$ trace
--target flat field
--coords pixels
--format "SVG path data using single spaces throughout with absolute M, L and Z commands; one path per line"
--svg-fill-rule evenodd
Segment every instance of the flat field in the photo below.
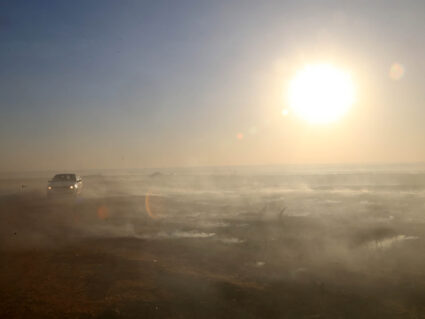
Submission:
M 248 175 L 184 175 L 162 174 L 144 175 L 84 176 L 85 187 L 81 197 L 46 199 L 44 178 L 9 178 L 1 180 L 0 218 L 0 318 L 421 318 L 425 317 L 425 174 L 383 173 L 376 174 L 355 172 L 342 174 Z

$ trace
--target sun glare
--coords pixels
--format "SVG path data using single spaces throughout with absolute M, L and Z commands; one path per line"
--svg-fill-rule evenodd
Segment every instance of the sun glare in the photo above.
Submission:
M 350 75 L 344 71 L 327 64 L 318 64 L 316 65 L 308 65 L 297 73 L 290 83 L 289 88 L 289 106 L 296 115 L 312 123 L 322 124 L 334 122 L 339 119 L 344 115 L 354 102 L 354 86 Z

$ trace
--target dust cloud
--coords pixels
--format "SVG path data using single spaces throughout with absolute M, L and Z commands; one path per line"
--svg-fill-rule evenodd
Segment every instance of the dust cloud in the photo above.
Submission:
M 412 318 L 424 313 L 425 297 L 423 293 L 425 261 L 423 253 L 425 229 L 425 170 L 410 167 L 370 168 L 344 168 L 267 168 L 188 169 L 155 171 L 108 171 L 82 174 L 85 188 L 79 198 L 47 198 L 45 189 L 49 174 L 3 176 L 0 182 L 0 244 L 1 262 L 0 317 L 55 318 L 59 316 L 105 318 L 125 317 L 244 318 L 268 317 L 349 318 Z

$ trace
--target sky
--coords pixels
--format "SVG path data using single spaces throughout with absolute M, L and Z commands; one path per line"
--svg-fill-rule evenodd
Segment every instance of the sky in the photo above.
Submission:
M 8 1 L 2 0 L 0 6 L 0 171 L 201 166 L 304 164 L 320 163 L 404 163 L 425 161 L 425 59 L 425 2 L 396 0 L 374 1 L 109 1 Z M 286 95 L 290 81 L 304 65 L 326 62 L 351 73 L 356 92 L 355 103 L 340 120 L 326 125 L 314 125 L 292 114 L 282 115 L 282 109 L 288 108 Z

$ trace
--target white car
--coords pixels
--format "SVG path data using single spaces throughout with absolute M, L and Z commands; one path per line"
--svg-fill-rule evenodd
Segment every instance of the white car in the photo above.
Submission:
M 47 196 L 50 197 L 56 195 L 71 195 L 76 196 L 80 194 L 83 186 L 83 183 L 81 177 L 75 174 L 57 174 L 48 182 L 47 189 Z

